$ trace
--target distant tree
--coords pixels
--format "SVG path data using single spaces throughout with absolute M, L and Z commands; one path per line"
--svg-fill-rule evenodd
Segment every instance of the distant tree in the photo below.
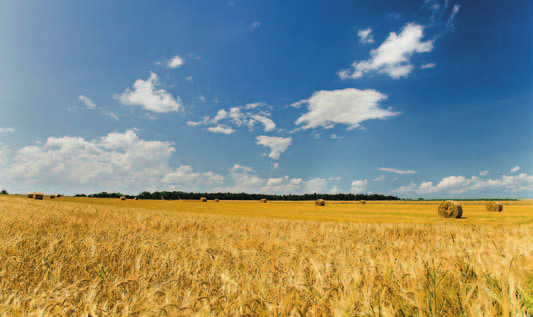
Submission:
M 8 194 L 7 190 L 3 189 L 2 188 L 1 194 L 5 195 L 9 195 Z
M 418 198 L 419 201 L 423 201 L 425 199 L 423 198 Z

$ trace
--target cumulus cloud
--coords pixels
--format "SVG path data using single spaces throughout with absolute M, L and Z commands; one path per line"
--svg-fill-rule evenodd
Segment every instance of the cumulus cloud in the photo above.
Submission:
M 358 31 L 358 35 L 360 39 L 359 41 L 363 44 L 374 43 L 375 41 L 372 33 L 372 29 L 371 28 L 367 28 L 367 29 L 360 30 Z
M 12 128 L 0 128 L 0 134 L 3 133 L 14 133 L 14 129 Z
M 366 189 L 367 184 L 367 180 L 366 179 L 364 180 L 356 180 L 352 182 L 350 192 L 353 193 L 361 193 L 365 191 Z
M 362 90 L 351 88 L 329 91 L 320 91 L 316 92 L 308 99 L 299 101 L 290 105 L 297 108 L 307 104 L 308 112 L 300 116 L 295 123 L 297 125 L 302 125 L 302 129 L 308 129 L 322 127 L 326 129 L 331 128 L 336 124 L 343 124 L 347 125 L 349 130 L 359 127 L 362 121 L 374 119 L 384 119 L 398 115 L 401 113 L 379 108 L 379 103 L 387 98 L 386 95 L 372 89 Z
M 259 193 L 261 188 L 265 184 L 265 180 L 256 175 L 252 168 L 240 165 L 241 164 L 235 164 L 230 172 L 233 180 L 235 184 L 231 191 L 236 192 Z
M 134 130 L 128 130 L 123 133 L 113 132 L 101 138 L 88 141 L 81 137 L 51 137 L 42 145 L 30 145 L 15 151 L 10 160 L 9 168 L 3 170 L 0 178 L 17 185 L 24 184 L 32 184 L 32 188 L 42 191 L 49 188 L 59 187 L 68 190 L 98 189 L 139 190 L 146 189 L 152 185 L 160 184 L 161 178 L 169 171 L 168 162 L 171 155 L 175 150 L 171 143 L 159 141 L 146 141 L 139 138 Z
M 84 103 L 87 107 L 88 108 L 92 110 L 96 109 L 96 105 L 87 97 L 82 95 L 81 94 L 78 98 L 80 101 Z
M 509 171 L 512 173 L 514 173 L 519 171 L 520 169 L 520 167 L 518 166 L 516 166 Z
M 265 186 L 261 187 L 262 192 L 267 193 L 285 194 L 290 193 L 300 194 L 301 193 L 324 193 L 328 191 L 327 189 L 328 185 L 327 180 L 323 178 L 312 178 L 306 181 L 300 178 L 291 178 L 288 176 L 277 178 L 271 178 L 267 180 Z
M 395 173 L 398 174 L 415 174 L 416 172 L 412 170 L 401 170 L 393 168 L 379 168 L 378 170 L 389 172 Z
M 145 81 L 141 79 L 136 80 L 133 86 L 133 90 L 127 88 L 123 94 L 119 96 L 115 96 L 123 105 L 135 105 L 143 107 L 146 110 L 160 113 L 164 113 L 174 111 L 178 111 L 182 105 L 179 97 L 174 98 L 170 93 L 163 89 L 156 90 L 156 87 L 160 85 L 158 75 L 152 72 L 151 72 L 149 78 Z
M 270 148 L 270 152 L 269 157 L 277 161 L 282 153 L 287 150 L 287 149 L 291 144 L 292 138 L 290 137 L 285 138 L 283 137 L 258 136 L 256 139 L 257 140 L 256 144 L 264 146 Z
M 168 68 L 172 68 L 172 69 L 181 67 L 184 63 L 183 59 L 177 55 L 167 61 Z
M 487 170 L 483 171 L 478 174 L 481 176 L 486 176 L 489 171 Z
M 194 172 L 191 166 L 187 165 L 182 165 L 163 177 L 162 182 L 166 184 L 171 185 L 173 190 L 196 191 L 204 190 L 207 188 L 212 188 L 223 185 L 224 181 L 224 177 L 212 172 L 206 172 L 202 173 Z
M 211 127 L 207 128 L 208 131 L 214 133 L 219 133 L 223 134 L 228 135 L 234 132 L 235 131 L 233 128 L 223 125 L 219 125 L 215 127 Z
M 208 116 L 204 117 L 202 121 L 189 121 L 188 125 L 192 126 L 201 125 L 219 125 L 223 120 L 225 123 L 225 127 L 231 124 L 237 127 L 246 126 L 251 132 L 257 123 L 262 124 L 265 132 L 268 132 L 276 130 L 276 125 L 270 117 L 271 116 L 270 112 L 258 109 L 266 105 L 262 103 L 252 103 L 241 107 L 233 107 L 228 110 L 221 109 L 211 118 Z M 209 131 L 216 129 L 208 128 Z
M 509 176 L 503 175 L 501 179 L 491 179 L 485 180 L 475 176 L 468 178 L 461 176 L 451 176 L 443 178 L 440 182 L 435 185 L 430 181 L 422 182 L 418 187 L 414 182 L 407 186 L 403 186 L 393 191 L 394 193 L 405 194 L 430 194 L 434 193 L 453 194 L 461 194 L 471 191 L 492 189 L 499 191 L 524 191 L 533 189 L 533 176 L 522 173 L 523 174 Z
M 421 67 L 423 69 L 432 68 L 436 66 L 436 64 L 434 63 L 424 63 L 426 64 L 422 64 Z
M 402 77 L 407 77 L 412 70 L 413 66 L 410 60 L 411 56 L 416 53 L 424 53 L 433 51 L 433 40 L 422 41 L 424 34 L 424 26 L 414 23 L 409 23 L 404 26 L 399 35 L 392 31 L 386 40 L 376 49 L 370 52 L 370 59 L 362 61 L 355 61 L 350 68 L 341 70 L 338 74 L 341 79 L 352 78 L 350 79 L 362 78 L 364 74 L 372 72 L 385 73 L 394 79 L 398 79 Z

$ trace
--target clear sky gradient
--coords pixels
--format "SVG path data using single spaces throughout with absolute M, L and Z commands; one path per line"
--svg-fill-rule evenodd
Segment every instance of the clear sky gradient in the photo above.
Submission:
M 484 1 L 241 1 L 93 1 L 0 1 L 0 186 L 10 192 L 81 193 L 112 191 L 134 194 L 146 190 L 220 191 L 278 193 L 342 192 L 395 194 L 401 197 L 502 197 L 533 198 L 532 44 L 531 1 L 505 2 L 492 0 Z

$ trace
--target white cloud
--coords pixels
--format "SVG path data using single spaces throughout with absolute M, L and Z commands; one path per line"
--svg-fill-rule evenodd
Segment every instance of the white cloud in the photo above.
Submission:
M 0 128 L 0 133 L 14 133 L 14 129 L 12 128 Z
M 447 27 L 453 30 L 454 26 L 454 20 L 456 16 L 459 11 L 460 7 L 460 5 L 454 5 L 452 11 L 452 13 L 449 18 L 447 23 Z
M 239 107 L 233 107 L 228 110 L 220 109 L 213 118 L 205 117 L 203 121 L 194 122 L 189 120 L 188 125 L 192 126 L 199 125 L 218 125 L 221 121 L 228 120 L 232 124 L 237 127 L 247 126 L 251 132 L 254 128 L 256 123 L 261 123 L 264 127 L 264 131 L 268 132 L 276 130 L 276 125 L 270 117 L 271 116 L 270 112 L 258 110 L 259 107 L 266 106 L 262 103 L 254 103 Z M 229 122 L 226 121 L 226 127 Z
M 200 96 L 200 100 L 204 102 L 206 101 L 206 98 L 204 96 Z
M 254 21 L 250 26 L 250 30 L 253 31 L 254 31 L 260 27 L 261 23 L 257 21 Z
M 164 113 L 172 111 L 178 111 L 181 106 L 179 97 L 175 98 L 164 89 L 156 90 L 156 88 L 159 84 L 159 79 L 156 73 L 150 72 L 150 78 L 145 81 L 141 79 L 136 80 L 133 86 L 133 90 L 127 88 L 123 94 L 119 96 L 115 96 L 115 98 L 119 99 L 122 104 L 127 105 L 136 105 L 141 106 L 146 110 L 160 113 Z
M 342 178 L 339 176 L 337 177 L 332 177 L 328 179 L 331 181 L 338 181 Z
M 168 160 L 175 149 L 169 142 L 153 141 L 146 141 L 138 138 L 134 130 L 128 130 L 123 133 L 113 132 L 99 139 L 88 141 L 80 137 L 49 137 L 43 145 L 32 145 L 24 147 L 14 152 L 8 169 L 0 171 L 0 178 L 16 186 L 27 186 L 26 190 L 34 190 L 47 191 L 53 188 L 59 188 L 63 190 L 104 190 L 108 189 L 117 190 L 143 190 L 157 186 L 161 183 L 161 178 L 169 171 Z
M 370 28 L 366 28 L 368 29 L 360 30 L 358 31 L 358 35 L 360 39 L 360 43 L 364 44 L 373 43 L 375 42 L 372 32 L 372 29 Z
M 223 134 L 228 135 L 234 132 L 235 131 L 233 128 L 223 125 L 219 125 L 215 127 L 211 127 L 207 128 L 208 131 L 214 133 L 219 133 Z
M 487 170 L 483 171 L 478 174 L 481 176 L 486 176 L 489 171 Z
M 192 81 L 193 79 L 193 77 L 191 76 L 187 76 L 186 79 L 188 81 Z
M 352 88 L 347 88 L 342 90 L 326 91 L 321 91 L 315 92 L 308 100 L 302 100 L 292 104 L 293 107 L 299 107 L 304 104 L 308 104 L 308 112 L 300 116 L 294 124 L 301 125 L 303 129 L 318 128 L 316 127 L 330 128 L 337 124 L 344 124 L 348 126 L 348 130 L 359 127 L 362 121 L 374 119 L 383 119 L 401 114 L 399 113 L 379 108 L 379 102 L 385 100 L 387 96 L 377 91 L 369 89 L 365 90 L 361 90 Z
M 422 64 L 421 67 L 423 69 L 432 68 L 436 66 L 436 64 L 434 63 L 424 63 L 426 64 Z
M 169 60 L 168 61 L 168 68 L 177 68 L 181 67 L 184 63 L 183 59 L 176 55 L 176 56 Z
M 276 161 L 273 165 L 273 169 L 277 169 L 279 167 L 279 163 L 277 162 Z
M 208 188 L 212 188 L 215 186 L 221 186 L 224 182 L 224 177 L 220 175 L 210 172 L 201 173 L 193 172 L 192 166 L 186 165 L 177 168 L 173 171 L 165 175 L 162 180 L 163 183 L 171 185 L 173 190 L 199 191 Z
M 379 168 L 378 170 L 389 172 L 395 173 L 398 174 L 415 174 L 416 172 L 412 170 L 401 170 L 393 168 Z
M 520 170 L 520 167 L 518 166 L 516 166 L 509 171 L 512 173 L 514 173 Z
M 353 193 L 363 193 L 366 189 L 367 184 L 367 180 L 366 179 L 364 180 L 356 180 L 352 182 L 350 192 Z
M 274 131 L 276 128 L 276 124 L 269 118 L 262 115 L 252 115 L 252 118 L 257 121 L 261 122 L 264 126 L 264 131 L 267 132 Z
M 382 181 L 387 177 L 385 176 L 387 175 L 383 174 L 374 179 L 374 181 Z
M 264 147 L 269 147 L 271 151 L 269 155 L 272 159 L 277 160 L 279 159 L 281 153 L 287 150 L 287 149 L 291 144 L 292 138 L 290 137 L 286 138 L 282 137 L 259 136 L 255 139 L 257 140 L 256 144 L 266 146 Z
M 528 191 L 533 189 L 533 176 L 529 176 L 525 173 L 521 173 L 523 174 L 510 176 L 503 175 L 501 179 L 492 180 L 492 179 L 484 180 L 476 176 L 473 176 L 469 179 L 462 176 L 451 176 L 443 178 L 439 183 L 435 185 L 430 181 L 422 182 L 419 187 L 413 183 L 407 186 L 403 186 L 393 191 L 393 192 L 403 194 L 431 194 L 435 193 L 450 194 L 461 194 L 471 191 L 475 191 L 491 189 L 497 191 L 514 191 Z
M 344 69 L 339 72 L 339 78 L 344 79 L 349 78 L 354 79 L 363 77 L 365 73 L 374 72 L 385 73 L 395 79 L 403 77 L 407 77 L 413 68 L 413 66 L 410 61 L 411 56 L 415 53 L 420 53 L 431 52 L 433 49 L 433 40 L 422 42 L 424 27 L 418 24 L 412 23 L 408 23 L 401 31 L 399 35 L 392 31 L 386 40 L 376 49 L 370 52 L 371 58 L 363 61 L 355 61 L 349 69 Z
M 235 183 L 234 187 L 231 191 L 235 192 L 258 193 L 266 181 L 256 175 L 252 168 L 243 166 L 236 163 L 231 170 L 231 176 Z
M 343 136 L 337 136 L 336 134 L 332 134 L 331 137 L 331 139 L 342 139 L 345 137 Z
M 96 106 L 88 97 L 81 95 L 77 98 L 81 101 L 90 109 L 92 110 L 96 109 Z

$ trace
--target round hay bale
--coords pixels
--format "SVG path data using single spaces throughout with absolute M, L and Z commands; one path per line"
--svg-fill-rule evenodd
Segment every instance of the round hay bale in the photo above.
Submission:
M 318 206 L 325 206 L 325 201 L 323 199 L 319 199 L 315 201 L 315 205 Z
M 264 203 L 267 203 L 267 201 L 268 200 L 264 199 L 259 200 Z
M 49 197 L 50 199 L 54 199 L 57 197 L 54 195 L 50 195 Z
M 121 196 L 120 199 L 121 200 L 126 200 L 126 197 L 125 196 Z
M 503 204 L 500 202 L 491 201 L 487 203 L 486 207 L 488 211 L 494 211 L 501 212 L 503 209 Z
M 28 193 L 27 196 L 27 198 L 29 198 L 33 199 L 33 195 L 35 194 L 31 193 Z
M 33 195 L 33 199 L 36 200 L 43 200 L 44 198 L 44 194 L 42 193 L 34 193 Z
M 137 200 L 137 197 L 134 197 L 134 200 Z
M 458 202 L 452 201 L 444 201 L 439 205 L 438 209 L 438 213 L 441 217 L 448 218 L 461 218 L 463 213 L 463 211 L 462 207 Z
M 207 198 L 205 197 L 201 197 L 200 200 L 202 202 L 207 202 Z
M 215 199 L 215 202 L 219 202 L 219 199 Z
M 366 204 L 366 201 L 365 200 L 361 200 L 360 203 L 362 204 Z

